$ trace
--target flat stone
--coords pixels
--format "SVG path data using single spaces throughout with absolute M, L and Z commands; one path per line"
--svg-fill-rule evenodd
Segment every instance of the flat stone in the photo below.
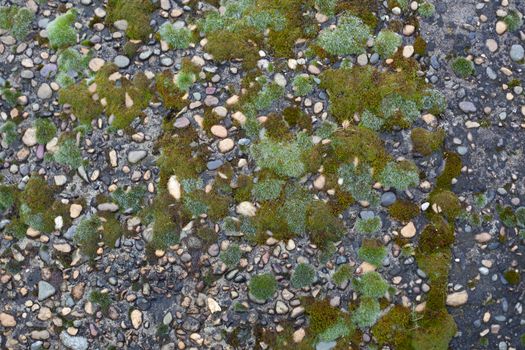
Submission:
M 28 128 L 24 133 L 23 138 L 22 136 L 22 141 L 26 146 L 31 147 L 37 144 L 36 135 L 36 128 Z
M 94 72 L 96 72 L 100 70 L 103 66 L 105 62 L 103 59 L 99 58 L 94 58 L 92 59 L 91 59 L 88 65 L 90 69 Z
M 180 129 L 186 128 L 190 123 L 190 121 L 189 119 L 185 117 L 180 117 L 182 118 L 178 118 L 174 123 L 174 127 Z
M 37 95 L 40 99 L 47 99 L 51 97 L 52 95 L 52 90 L 49 84 L 45 83 L 38 88 Z
M 133 164 L 137 163 L 143 159 L 147 156 L 147 151 L 143 150 L 133 150 L 135 151 L 130 151 L 128 154 L 128 161 Z
M 215 136 L 222 138 L 223 138 L 227 137 L 228 133 L 226 128 L 224 126 L 220 125 L 213 125 L 210 129 L 211 133 Z
M 488 232 L 484 232 L 479 234 L 478 234 L 474 237 L 476 241 L 476 242 L 480 243 L 484 243 L 489 242 L 492 238 L 492 237 Z
M 513 61 L 518 62 L 524 59 L 525 55 L 525 50 L 523 46 L 518 44 L 515 44 L 511 46 L 510 52 L 510 56 Z
M 240 203 L 239 203 L 236 208 L 236 212 L 241 215 L 246 216 L 252 217 L 255 216 L 256 212 L 256 208 L 251 202 L 245 201 Z
M 219 312 L 223 311 L 222 310 L 218 302 L 213 299 L 214 298 L 209 297 L 208 296 L 207 301 L 208 308 L 211 313 Z
M 3 327 L 12 327 L 16 326 L 17 323 L 15 318 L 11 315 L 3 312 L 1 313 L 0 314 L 0 325 Z
M 381 195 L 381 205 L 386 207 L 392 205 L 396 200 L 396 195 L 392 192 L 386 192 Z
M 51 284 L 45 281 L 39 281 L 38 286 L 38 301 L 42 301 L 50 297 L 55 294 L 56 290 Z
M 467 101 L 463 101 L 459 103 L 459 108 L 465 113 L 473 113 L 477 111 L 477 109 L 473 102 Z
M 137 309 L 136 309 L 131 312 L 130 317 L 133 328 L 137 329 L 140 328 L 140 327 L 142 323 L 142 316 L 143 316 L 141 311 Z
M 408 58 L 412 57 L 415 51 L 414 47 L 412 45 L 408 45 L 403 48 L 403 52 L 402 53 L 403 57 Z
M 178 200 L 182 197 L 181 196 L 182 191 L 180 182 L 178 180 L 176 175 L 172 175 L 169 179 L 167 185 L 168 190 L 169 194 L 175 199 Z
M 120 19 L 122 20 L 118 20 L 113 23 L 114 27 L 119 30 L 124 31 L 128 28 L 128 22 L 126 20 Z
M 80 216 L 81 213 L 83 208 L 82 205 L 78 204 L 72 204 L 70 207 L 69 211 L 70 213 L 70 217 L 74 219 Z
M 119 68 L 123 68 L 127 67 L 130 63 L 130 59 L 128 57 L 121 55 L 119 55 L 115 57 L 114 62 Z
M 235 144 L 233 140 L 229 138 L 228 138 L 221 140 L 218 144 L 219 150 L 223 153 L 224 153 L 228 152 L 234 148 Z
M 462 292 L 457 292 L 447 295 L 446 301 L 446 305 L 455 307 L 463 305 L 468 302 L 468 295 L 467 291 L 460 291 Z
M 401 235 L 406 238 L 411 238 L 415 236 L 416 232 L 416 228 L 413 222 L 409 222 L 408 224 L 404 226 L 401 230 Z
M 219 159 L 217 160 L 213 160 L 208 162 L 207 165 L 208 170 L 215 170 L 222 166 L 223 165 L 223 161 Z
M 60 339 L 62 343 L 66 348 L 74 350 L 87 350 L 88 348 L 88 342 L 86 338 L 78 336 L 73 336 L 69 335 L 66 331 L 62 331 L 60 334 Z
M 498 21 L 496 24 L 496 28 L 495 26 L 496 32 L 499 36 L 500 35 L 504 34 L 507 30 L 508 27 L 506 23 L 502 21 Z
M 486 46 L 489 50 L 491 52 L 496 52 L 498 49 L 498 44 L 496 40 L 492 39 L 487 39 L 486 42 Z

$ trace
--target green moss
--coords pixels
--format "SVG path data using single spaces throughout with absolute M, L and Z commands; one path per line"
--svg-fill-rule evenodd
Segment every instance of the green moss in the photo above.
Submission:
M 510 32 L 514 32 L 520 29 L 523 24 L 523 20 L 519 13 L 518 12 L 514 10 L 510 10 L 506 17 L 505 16 L 504 21 L 507 25 L 508 29 Z
M 24 40 L 30 32 L 33 19 L 34 19 L 35 15 L 30 9 L 26 8 L 20 8 L 13 17 L 13 24 L 10 31 L 14 37 L 18 40 Z
M 331 327 L 337 323 L 340 318 L 340 313 L 339 309 L 331 306 L 328 300 L 308 300 L 308 302 L 304 303 L 305 307 L 305 312 L 308 316 L 309 321 L 309 325 L 308 330 L 315 336 L 324 332 Z
M 410 187 L 417 186 L 419 183 L 419 174 L 417 166 L 413 163 L 409 161 L 402 161 L 398 162 L 388 162 L 383 170 L 380 175 L 379 179 L 383 186 L 388 187 L 392 187 L 398 190 L 402 191 L 406 190 Z
M 76 144 L 75 140 L 69 138 L 60 142 L 58 149 L 53 155 L 54 160 L 58 163 L 62 165 L 68 166 L 73 169 L 77 169 L 81 166 L 83 162 L 81 150 Z
M 161 40 L 167 43 L 171 48 L 176 49 L 184 49 L 188 48 L 191 42 L 192 38 L 192 34 L 190 30 L 186 28 L 175 28 L 173 24 L 169 22 L 165 22 L 165 23 L 161 25 L 159 29 L 159 33 Z
M 435 191 L 430 194 L 429 199 L 432 208 L 437 205 L 438 212 L 443 214 L 448 220 L 453 220 L 459 216 L 461 212 L 462 208 L 458 198 L 453 192 L 446 190 L 440 191 Z
M 22 222 L 31 227 L 39 231 L 47 233 L 51 232 L 54 228 L 54 219 L 57 213 L 58 206 L 54 201 L 54 191 L 43 178 L 36 176 L 32 176 L 27 183 L 24 189 L 20 194 L 20 217 Z
M 187 102 L 182 99 L 184 95 L 184 91 L 179 89 L 178 84 L 174 81 L 175 78 L 173 74 L 170 70 L 166 70 L 156 75 L 155 84 L 156 91 L 162 101 L 165 108 L 179 110 L 183 108 Z M 181 84 L 184 86 L 186 84 Z
M 452 180 L 460 176 L 461 172 L 462 164 L 461 157 L 456 153 L 450 152 L 446 152 L 444 156 L 445 160 L 445 167 L 443 171 L 439 176 L 436 183 L 436 187 L 439 189 L 446 189 L 450 190 L 452 186 Z
M 378 194 L 372 189 L 373 181 L 370 167 L 363 165 L 357 167 L 353 164 L 343 164 L 339 169 L 338 174 L 342 181 L 340 185 L 342 190 L 349 192 L 355 200 L 362 201 L 366 201 L 370 203 L 376 203 L 378 200 Z
M 0 6 L 0 29 L 9 30 L 12 28 L 14 20 L 14 16 L 15 16 L 19 9 L 19 7 L 12 5 L 8 6 Z
M 389 288 L 388 284 L 382 277 L 378 272 L 372 271 L 364 274 L 359 278 L 354 279 L 353 284 L 356 291 L 361 294 L 365 297 L 378 298 L 383 297 Z
M 357 218 L 355 224 L 354 228 L 358 234 L 372 234 L 376 233 L 380 231 L 382 227 L 382 222 L 380 217 L 378 216 L 373 216 L 375 217 L 365 219 L 361 218 Z
M 373 29 L 377 27 L 379 21 L 377 15 L 379 7 L 379 1 L 375 0 L 364 1 L 358 0 L 346 0 L 344 1 L 338 1 L 336 8 L 336 12 L 340 13 L 343 12 L 347 12 L 358 17 L 362 19 L 364 23 Z
M 6 235 L 11 236 L 17 239 L 22 239 L 26 236 L 27 226 L 22 220 L 22 219 L 16 217 L 10 220 L 12 221 L 5 227 L 3 234 Z
M 365 52 L 366 43 L 371 34 L 370 28 L 359 18 L 354 16 L 345 14 L 339 18 L 338 24 L 335 30 L 325 29 L 319 34 L 318 43 L 324 50 L 333 55 L 345 55 L 360 54 Z
M 470 76 L 475 74 L 475 70 L 473 62 L 463 57 L 459 57 L 452 61 L 451 67 L 454 72 L 458 77 L 462 78 L 466 78 Z
M 15 203 L 16 195 L 17 194 L 16 190 L 14 186 L 2 185 L 0 185 L 0 211 L 6 211 L 12 207 Z
M 342 221 L 331 212 L 330 208 L 325 202 L 315 201 L 309 206 L 307 216 L 308 214 L 307 225 L 310 240 L 322 250 L 331 242 L 334 242 L 340 239 L 340 238 L 346 231 L 345 227 Z
M 90 257 L 94 257 L 97 251 L 102 222 L 98 216 L 92 216 L 89 218 L 83 218 L 78 225 L 74 234 L 73 239 L 74 243 L 80 246 L 80 251 L 84 254 Z
M 427 84 L 416 73 L 418 68 L 410 66 L 405 67 L 393 72 L 381 72 L 371 66 L 366 66 L 355 66 L 351 68 L 332 69 L 324 71 L 321 75 L 321 88 L 326 89 L 330 98 L 330 111 L 337 121 L 353 120 L 355 113 L 362 113 L 367 111 L 385 120 L 385 127 L 390 127 L 395 125 L 404 126 L 414 121 L 419 115 L 416 107 L 421 104 Z
M 194 83 L 195 83 L 196 79 L 195 73 L 191 72 L 193 71 L 188 71 L 182 70 L 176 75 L 175 82 L 176 85 L 179 90 L 187 92 Z
M 512 207 L 508 206 L 506 206 L 496 205 L 496 210 L 498 214 L 500 220 L 505 226 L 510 227 L 515 227 L 517 223 L 517 219 Z
M 0 91 L 2 95 L 2 99 L 6 102 L 8 106 L 13 107 L 15 107 L 18 103 L 18 98 L 22 95 L 18 91 L 13 88 L 10 88 L 6 87 L 1 89 L 0 90 Z
M 256 201 L 264 201 L 277 199 L 281 193 L 281 189 L 284 184 L 284 181 L 275 179 L 265 179 L 253 185 L 252 194 Z
M 208 42 L 206 46 L 206 50 L 213 55 L 213 58 L 218 61 L 224 61 L 236 59 L 241 59 L 243 62 L 243 67 L 248 70 L 256 67 L 256 64 L 259 57 L 257 56 L 258 48 L 256 42 L 261 40 L 260 38 L 260 34 L 254 29 L 247 28 L 234 32 L 223 30 L 212 32 L 207 35 Z
M 294 288 L 299 289 L 310 286 L 313 283 L 316 276 L 316 272 L 313 266 L 305 263 L 299 263 L 293 272 L 290 280 L 291 284 Z
M 361 246 L 358 251 L 358 255 L 360 259 L 371 264 L 375 266 L 381 266 L 384 259 L 387 255 L 387 251 L 386 249 L 379 240 L 371 239 L 364 239 Z
M 339 266 L 335 272 L 332 277 L 333 282 L 338 286 L 341 286 L 348 281 L 352 277 L 354 270 L 349 264 L 344 264 Z
M 305 96 L 309 94 L 313 91 L 314 87 L 314 82 L 315 84 L 313 77 L 312 77 L 308 75 L 297 75 L 294 79 L 292 84 L 296 95 L 299 96 Z
M 389 345 L 396 349 L 412 349 L 411 345 L 412 323 L 412 314 L 409 309 L 400 305 L 396 305 L 383 316 L 379 320 L 372 328 L 372 334 L 376 339 L 379 346 Z
M 115 247 L 117 240 L 124 234 L 124 230 L 121 224 L 115 217 L 112 213 L 104 213 L 99 216 L 102 226 L 102 240 L 106 246 L 111 248 Z
M 143 206 L 143 201 L 147 191 L 144 186 L 138 186 L 134 187 L 130 187 L 127 191 L 120 187 L 113 192 L 111 194 L 112 199 L 116 202 L 121 210 L 128 213 L 134 213 L 140 210 Z
M 77 12 L 75 9 L 71 9 L 66 13 L 62 15 L 56 17 L 53 21 L 49 22 L 46 28 L 50 45 L 52 48 L 59 49 L 64 48 L 75 45 L 77 41 L 77 34 L 73 26 L 74 23 L 77 16 Z
M 456 333 L 457 327 L 452 316 L 448 314 L 446 310 L 441 310 L 443 311 L 433 313 L 431 315 L 418 322 L 419 328 L 415 330 L 412 341 L 412 347 L 415 349 L 442 350 L 448 349 L 450 341 Z
M 58 71 L 57 80 L 61 87 L 63 88 L 67 87 L 71 85 L 75 82 L 75 77 L 83 74 L 83 73 L 88 67 L 89 60 L 91 59 L 91 54 L 85 55 L 80 54 L 76 49 L 70 48 L 66 48 L 68 49 L 62 50 L 58 58 Z
M 302 160 L 303 153 L 307 152 L 311 146 L 311 141 L 305 134 L 299 134 L 296 140 L 289 142 L 278 142 L 267 139 L 263 139 L 258 143 L 252 145 L 250 152 L 259 167 L 263 169 L 269 169 L 282 176 L 293 177 L 300 177 L 305 173 L 306 169 L 305 165 Z
M 415 39 L 413 45 L 415 54 L 422 56 L 423 56 L 426 54 L 427 48 L 427 43 L 422 37 L 418 35 Z
M 423 17 L 431 17 L 434 15 L 435 11 L 435 6 L 431 3 L 427 1 L 426 1 L 419 5 L 418 9 L 418 13 Z
M 108 312 L 109 308 L 113 302 L 109 294 L 107 293 L 103 293 L 100 291 L 96 290 L 91 292 L 89 296 L 89 300 L 100 307 L 102 312 L 105 314 Z
M 277 288 L 277 282 L 272 274 L 268 273 L 263 273 L 265 274 L 260 274 L 252 277 L 249 283 L 249 290 L 250 294 L 258 300 L 265 301 L 273 296 Z
M 377 53 L 382 57 L 386 59 L 392 56 L 402 44 L 402 37 L 398 34 L 389 30 L 382 30 L 377 36 L 374 48 Z
M 107 11 L 106 24 L 111 25 L 118 20 L 126 20 L 128 23 L 128 27 L 126 30 L 126 34 L 129 39 L 146 41 L 152 30 L 149 24 L 150 22 L 150 15 L 155 9 L 154 5 L 148 0 L 109 0 L 106 7 Z
M 379 317 L 380 311 L 380 307 L 379 303 L 375 298 L 366 297 L 362 298 L 357 309 L 353 312 L 352 317 L 353 322 L 361 329 L 369 327 L 375 324 Z
M 235 268 L 238 264 L 242 256 L 242 253 L 238 244 L 232 244 L 228 246 L 228 247 L 225 251 L 221 253 L 220 258 L 221 260 L 227 267 L 231 269 Z
M 302 130 L 307 129 L 305 130 L 309 130 L 312 128 L 311 121 L 307 114 L 302 111 L 299 107 L 286 107 L 282 112 L 284 120 L 292 127 L 298 126 Z
M 515 214 L 517 225 L 521 227 L 521 228 L 525 228 L 525 207 L 519 207 L 515 210 Z
M 426 254 L 430 254 L 439 250 L 450 247 L 454 242 L 454 227 L 441 218 L 436 217 L 431 224 L 427 225 L 423 230 L 420 235 L 419 243 L 417 249 L 417 254 L 425 255 Z
M 82 124 L 90 124 L 92 120 L 98 117 L 103 111 L 103 107 L 98 102 L 93 100 L 84 81 L 82 81 L 77 84 L 71 85 L 66 88 L 60 89 L 58 100 L 60 104 L 67 104 L 71 106 L 72 113 L 77 117 Z
M 336 0 L 315 0 L 315 4 L 316 6 L 322 14 L 324 14 L 328 16 L 332 16 L 336 13 L 335 12 L 336 5 L 338 1 Z
M 12 144 L 17 140 L 19 136 L 17 131 L 17 127 L 16 123 L 10 120 L 9 120 L 5 122 L 4 122 L 0 128 L 0 132 L 4 135 L 2 135 L 5 142 L 8 146 Z
M 521 279 L 520 273 L 517 271 L 513 269 L 509 269 L 504 273 L 504 277 L 507 282 L 511 285 L 515 286 L 518 285 Z
M 420 209 L 418 205 L 414 203 L 404 200 L 398 200 L 392 204 L 388 209 L 389 215 L 396 220 L 403 222 L 407 222 L 411 220 L 416 217 L 420 213 Z
M 427 156 L 438 150 L 442 148 L 445 136 L 445 132 L 443 129 L 439 129 L 434 132 L 430 132 L 422 128 L 414 128 L 411 132 L 411 138 L 413 146 L 414 151 L 419 153 L 424 156 Z
M 40 119 L 36 119 L 34 125 L 36 129 L 36 139 L 39 144 L 46 144 L 56 135 L 57 129 L 54 123 L 49 119 L 38 118 Z

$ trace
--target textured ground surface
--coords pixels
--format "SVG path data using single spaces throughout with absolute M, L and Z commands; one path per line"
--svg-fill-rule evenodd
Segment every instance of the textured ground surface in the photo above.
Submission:
M 424 18 L 418 9 L 424 3 L 378 2 L 371 12 L 376 21 L 358 53 L 331 54 L 317 46 L 322 33 L 341 27 L 341 17 L 356 13 L 357 1 L 284 1 L 294 10 L 288 13 L 271 1 L 254 1 L 254 10 L 276 7 L 260 31 L 241 42 L 216 39 L 219 27 L 207 31 L 204 25 L 217 10 L 223 18 L 247 1 L 131 1 L 125 5 L 147 4 L 126 21 L 112 16 L 119 1 L 0 1 L 0 90 L 1 145 L 0 242 L 0 348 L 15 349 L 374 349 L 525 349 L 525 256 L 525 136 L 525 103 L 524 82 L 525 2 L 519 0 L 479 1 L 432 0 L 436 13 Z M 416 119 L 407 124 L 366 132 L 367 140 L 383 140 L 381 147 L 369 141 L 354 149 L 361 135 L 344 144 L 346 136 L 366 129 L 362 110 L 334 110 L 334 104 L 358 93 L 361 101 L 372 101 L 379 78 L 363 94 L 358 88 L 332 93 L 325 73 L 334 68 L 339 78 L 345 70 L 368 68 L 398 76 L 413 68 L 405 83 L 417 81 L 422 95 L 433 88 L 446 98 L 446 108 L 436 112 L 418 104 Z M 364 164 L 370 169 L 384 168 L 383 159 L 368 154 L 383 149 L 390 163 L 415 166 L 387 186 L 376 170 L 345 177 L 340 169 Z M 281 14 L 300 17 L 300 34 L 280 53 L 271 38 Z M 52 45 L 49 23 L 72 8 L 78 13 L 67 26 L 75 35 L 67 45 Z M 413 144 L 415 128 L 445 134 L 444 142 L 424 156 Z M 399 49 L 390 59 L 376 54 L 378 33 L 387 27 L 400 34 Z M 189 35 L 187 39 L 169 45 L 158 31 L 165 22 Z M 377 295 L 364 289 L 361 283 L 376 270 L 386 288 Z M 474 71 L 462 77 L 452 66 L 458 56 L 473 62 Z M 241 191 L 269 179 L 278 182 L 277 196 L 268 189 Z M 280 117 L 292 106 L 304 113 L 301 125 Z M 393 215 L 392 203 L 411 203 L 414 215 Z M 52 122 L 49 138 L 38 134 L 38 119 Z M 395 306 L 403 310 L 404 320 L 385 325 Z M 358 252 L 364 245 L 373 244 L 379 262 Z M 82 56 L 68 68 L 64 62 L 67 49 Z M 294 81 L 302 75 L 312 87 L 301 94 Z M 334 15 L 323 15 L 319 4 L 338 3 Z M 262 99 L 263 85 L 278 89 L 267 104 Z M 425 52 L 412 52 L 419 36 L 428 43 Z M 434 196 L 445 192 L 453 198 L 439 206 Z M 27 21 L 14 16 L 20 7 L 30 9 Z M 28 24 L 20 35 L 8 18 Z M 147 33 L 142 36 L 129 32 L 133 22 Z M 355 87 L 355 80 L 338 78 L 342 87 Z M 230 21 L 236 24 L 257 12 L 249 11 Z M 220 29 L 221 37 L 247 29 Z M 457 172 L 449 170 L 452 159 L 461 159 Z M 516 16 L 517 28 L 504 24 L 509 16 Z M 434 263 L 424 258 L 440 254 L 446 257 Z M 270 279 L 260 287 L 255 284 L 261 274 Z M 427 227 L 435 228 L 434 240 L 424 233 Z M 277 145 L 261 157 L 264 144 Z M 360 228 L 360 223 L 378 223 L 380 227 Z M 178 79 L 184 75 L 189 81 L 187 90 Z M 377 113 L 386 115 L 383 99 Z M 408 89 L 401 84 L 398 93 L 404 96 Z M 360 199 L 357 193 L 364 188 L 370 190 Z M 69 100 L 63 96 L 78 87 Z M 400 106 L 392 118 L 404 114 Z

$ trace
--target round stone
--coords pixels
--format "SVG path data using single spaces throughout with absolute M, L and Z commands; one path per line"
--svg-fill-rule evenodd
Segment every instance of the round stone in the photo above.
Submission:
M 119 68 L 123 68 L 127 67 L 130 63 L 130 61 L 128 57 L 121 55 L 119 55 L 115 57 L 114 62 Z
M 223 138 L 227 137 L 228 133 L 226 128 L 224 126 L 220 125 L 213 125 L 210 130 L 213 135 L 218 137 Z
M 511 46 L 510 55 L 511 59 L 516 62 L 518 62 L 524 59 L 525 53 L 524 47 L 522 45 L 516 44 Z
M 225 153 L 233 149 L 235 144 L 233 140 L 229 138 L 228 138 L 221 140 L 218 145 L 219 149 L 222 153 Z
M 52 90 L 48 83 L 43 83 L 39 88 L 37 92 L 37 96 L 41 99 L 47 99 L 51 97 L 52 95 Z

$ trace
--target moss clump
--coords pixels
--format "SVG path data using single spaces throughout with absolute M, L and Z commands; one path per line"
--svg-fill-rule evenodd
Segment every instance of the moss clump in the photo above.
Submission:
M 346 230 L 343 222 L 332 213 L 329 206 L 325 202 L 315 201 L 309 206 L 307 214 L 308 216 L 307 223 L 307 227 L 310 239 L 314 243 L 322 250 L 326 248 L 330 242 L 336 242 L 344 234 Z
M 101 222 L 103 231 L 102 232 L 102 240 L 106 246 L 111 248 L 115 247 L 117 240 L 124 234 L 124 230 L 120 222 L 116 219 L 114 215 L 110 213 L 104 213 L 99 215 Z
M 309 326 L 308 330 L 314 335 L 317 335 L 322 333 L 332 326 L 336 324 L 336 323 L 340 317 L 340 313 L 339 309 L 331 306 L 328 300 L 307 300 L 310 302 L 304 303 L 305 307 L 305 311 L 309 318 Z
M 514 10 L 510 10 L 506 17 L 505 16 L 504 21 L 507 25 L 508 29 L 510 32 L 514 32 L 519 30 L 523 24 L 523 20 L 519 13 L 518 12 Z
M 293 273 L 290 280 L 291 284 L 294 288 L 299 289 L 310 286 L 314 281 L 316 274 L 314 267 L 308 264 L 304 263 L 298 264 Z
M 453 192 L 446 190 L 440 191 L 435 191 L 429 196 L 429 200 L 434 211 L 438 213 L 442 213 L 447 219 L 452 220 L 456 219 L 460 214 L 462 209 L 459 200 Z
M 186 70 L 182 70 L 176 75 L 175 82 L 175 83 L 178 89 L 182 91 L 187 92 L 194 83 L 195 83 L 196 79 L 195 73 L 191 71 Z
M 15 203 L 16 195 L 17 194 L 16 190 L 14 186 L 0 185 L 0 211 L 6 211 L 12 207 Z
M 166 70 L 162 72 L 157 74 L 155 80 L 155 86 L 156 92 L 162 101 L 165 108 L 179 110 L 183 108 L 187 103 L 183 98 L 185 94 L 184 90 L 180 90 L 178 85 L 175 81 L 176 78 L 170 70 Z
M 392 204 L 388 209 L 390 216 L 396 220 L 403 222 L 407 222 L 414 218 L 419 214 L 420 210 L 418 205 L 414 203 L 404 200 L 398 200 Z
M 72 114 L 79 119 L 80 123 L 89 125 L 93 119 L 97 118 L 103 112 L 103 108 L 98 101 L 94 101 L 85 82 L 82 81 L 78 83 L 61 89 L 60 88 L 58 102 L 63 105 L 68 104 L 71 108 Z
M 99 291 L 96 290 L 91 292 L 89 296 L 89 300 L 93 303 L 99 306 L 102 312 L 105 314 L 108 312 L 109 308 L 113 302 L 109 294 L 107 293 L 103 293 Z
M 461 157 L 456 153 L 450 152 L 446 152 L 444 156 L 445 160 L 445 167 L 443 171 L 439 176 L 436 183 L 436 187 L 439 189 L 446 189 L 450 190 L 452 186 L 452 180 L 460 176 L 461 172 L 462 164 Z
M 18 103 L 18 98 L 22 95 L 18 91 L 13 88 L 6 87 L 0 89 L 2 99 L 6 102 L 7 105 L 11 107 L 15 107 Z
M 252 194 L 256 201 L 262 201 L 273 200 L 278 198 L 281 192 L 282 187 L 285 182 L 281 180 L 275 179 L 265 179 L 253 185 Z
M 293 83 L 293 88 L 297 96 L 305 96 L 309 94 L 313 91 L 314 87 L 314 78 L 308 75 L 298 75 L 294 78 Z
M 167 43 L 171 48 L 176 49 L 184 49 L 188 48 L 191 42 L 192 38 L 192 34 L 190 30 L 186 28 L 175 28 L 173 24 L 169 22 L 165 22 L 159 29 L 159 33 L 161 40 Z
M 377 341 L 379 346 L 390 345 L 396 349 L 412 349 L 411 342 L 412 312 L 407 308 L 400 305 L 395 305 L 391 310 L 378 320 L 378 321 L 372 328 L 372 333 Z
M 144 186 L 137 186 L 135 187 L 131 187 L 126 191 L 121 187 L 116 189 L 111 195 L 112 199 L 117 203 L 121 211 L 128 213 L 134 213 L 140 210 L 143 206 L 144 197 L 146 196 L 147 191 Z
M 100 233 L 102 229 L 102 222 L 98 216 L 93 216 L 89 218 L 83 218 L 78 225 L 74 234 L 73 239 L 74 243 L 80 246 L 80 251 L 84 254 L 90 257 L 94 257 L 97 251 Z
M 500 221 L 507 227 L 515 227 L 517 223 L 517 219 L 512 207 L 508 206 L 505 206 L 497 205 L 496 208 Z
M 264 273 L 259 275 L 253 276 L 249 284 L 249 290 L 250 294 L 258 300 L 265 301 L 273 296 L 277 288 L 277 282 L 272 274 L 268 273 Z
M 421 233 L 418 246 L 416 250 L 417 254 L 430 254 L 435 251 L 450 247 L 454 242 L 454 230 L 453 226 L 447 223 L 446 221 L 439 217 L 438 217 L 433 220 L 433 222 L 425 227 Z
M 380 307 L 379 303 L 375 298 L 366 297 L 362 298 L 357 309 L 356 309 L 352 315 L 352 319 L 355 324 L 361 329 L 369 327 L 375 324 L 379 317 L 380 311 Z
M 242 253 L 238 244 L 232 244 L 228 246 L 228 247 L 225 251 L 220 254 L 220 258 L 223 263 L 229 268 L 232 269 L 236 267 L 241 259 Z
M 15 6 L 2 6 L 0 9 L 0 29 L 6 30 L 12 34 L 17 40 L 24 40 L 27 36 L 29 34 L 34 17 L 34 13 L 30 9 L 23 7 L 22 8 Z
M 33 176 L 28 181 L 24 189 L 20 194 L 20 218 L 25 224 L 39 231 L 47 233 L 51 232 L 54 228 L 54 219 L 57 214 L 57 206 L 54 202 L 54 191 L 43 178 L 37 176 Z
M 338 1 L 336 0 L 315 0 L 315 5 L 319 10 L 322 14 L 329 16 L 333 16 L 335 13 L 336 6 Z
M 123 77 L 118 81 L 111 80 L 110 76 L 114 73 L 118 72 L 118 67 L 113 64 L 105 64 L 97 73 L 95 80 L 97 87 L 96 91 L 99 96 L 100 100 L 105 102 L 105 111 L 108 116 L 114 115 L 110 125 L 118 129 L 126 128 L 135 118 L 141 116 L 143 111 L 147 106 L 152 97 L 149 80 L 144 73 L 137 73 L 131 81 Z
M 417 166 L 413 163 L 408 161 L 402 161 L 400 162 L 388 162 L 383 170 L 380 175 L 379 179 L 383 186 L 396 188 L 398 190 L 403 191 L 408 189 L 410 187 L 419 185 L 419 174 Z
M 415 40 L 413 45 L 415 54 L 422 56 L 426 54 L 427 48 L 427 42 L 420 36 L 416 36 Z
M 442 147 L 445 137 L 445 133 L 443 129 L 439 129 L 433 133 L 422 128 L 414 128 L 411 132 L 411 138 L 414 150 L 424 156 L 427 156 L 438 150 Z
M 504 277 L 505 279 L 509 284 L 514 286 L 519 284 L 521 277 L 519 272 L 513 269 L 509 269 L 504 273 Z
M 387 255 L 387 251 L 386 249 L 379 240 L 371 239 L 364 239 L 361 246 L 358 251 L 358 255 L 360 259 L 369 263 L 375 266 L 381 266 L 384 259 Z
M 209 53 L 212 54 L 214 59 L 218 61 L 224 61 L 236 59 L 241 59 L 243 62 L 243 67 L 246 69 L 251 69 L 255 67 L 258 59 L 258 47 L 252 38 L 256 38 L 256 41 L 260 41 L 260 35 L 253 29 L 244 29 L 237 32 L 232 32 L 224 30 L 213 32 L 207 35 L 208 41 L 206 48 Z
M 380 231 L 382 227 L 382 222 L 380 217 L 379 216 L 375 216 L 371 218 L 357 218 L 354 228 L 358 233 L 363 234 L 372 234 L 376 233 Z
M 475 70 L 473 62 L 463 57 L 459 57 L 455 59 L 454 59 L 451 65 L 452 70 L 453 70 L 456 75 L 457 76 L 461 78 L 466 78 L 470 76 L 475 74 Z
M 57 129 L 55 125 L 51 120 L 47 119 L 40 118 L 36 119 L 34 125 L 36 129 L 36 139 L 39 144 L 46 144 L 56 135 Z
M 3 139 L 8 146 L 14 143 L 18 138 L 17 126 L 15 122 L 9 120 L 2 124 L 0 128 L 0 132 L 2 133 Z
M 426 92 L 426 83 L 417 74 L 417 68 L 409 66 L 394 72 L 381 72 L 371 66 L 355 66 L 351 68 L 344 68 L 327 70 L 322 73 L 320 87 L 326 89 L 330 98 L 330 111 L 337 121 L 353 120 L 355 112 L 361 114 L 367 111 L 379 118 L 383 119 L 385 128 L 395 126 L 406 127 L 419 117 L 418 107 L 422 104 L 422 100 Z
M 418 12 L 422 17 L 426 17 L 428 18 L 433 16 L 435 12 L 435 6 L 431 3 L 427 1 L 426 1 L 421 4 L 420 4 L 418 8 Z
M 452 338 L 457 333 L 457 327 L 452 316 L 448 314 L 446 310 L 441 310 L 443 311 L 433 313 L 430 315 L 425 317 L 420 321 L 418 323 L 419 327 L 414 333 L 412 341 L 412 347 L 415 349 L 420 349 L 439 350 L 448 349 L 449 343 Z
M 382 30 L 378 35 L 376 39 L 374 48 L 377 53 L 382 57 L 386 59 L 392 56 L 402 44 L 402 37 L 398 34 L 392 31 L 388 30 Z
M 364 274 L 359 278 L 354 279 L 353 284 L 356 291 L 360 293 L 365 297 L 378 298 L 383 297 L 389 288 L 388 284 L 378 272 L 372 271 Z
M 250 151 L 258 166 L 264 169 L 268 169 L 273 171 L 280 176 L 295 177 L 300 177 L 305 173 L 306 169 L 305 165 L 302 159 L 304 154 L 311 148 L 311 141 L 305 134 L 298 134 L 297 139 L 290 142 L 278 142 L 267 139 L 263 139 L 251 147 Z
M 349 280 L 352 276 L 353 272 L 354 272 L 352 267 L 348 264 L 344 264 L 339 266 L 335 272 L 332 277 L 333 282 L 338 286 L 341 286 Z
M 59 49 L 64 48 L 75 45 L 77 40 L 77 34 L 73 26 L 75 20 L 77 16 L 77 12 L 75 9 L 71 9 L 66 13 L 62 15 L 56 17 L 53 21 L 49 22 L 46 28 L 48 35 L 49 42 L 52 48 Z
M 107 4 L 107 11 L 106 24 L 111 25 L 118 20 L 126 20 L 128 23 L 128 27 L 126 30 L 126 34 L 129 39 L 146 41 L 151 32 L 150 21 L 150 14 L 154 11 L 155 7 L 150 0 L 109 0 Z
M 521 228 L 525 228 L 525 207 L 520 207 L 515 210 L 515 214 L 517 225 L 521 227 Z
M 54 153 L 53 157 L 56 162 L 62 165 L 68 166 L 73 169 L 78 169 L 82 165 L 83 161 L 81 151 L 79 147 L 76 144 L 75 140 L 69 138 L 60 142 L 59 145 L 58 150 Z
M 325 29 L 319 34 L 318 41 L 319 46 L 332 55 L 345 55 L 360 54 L 365 52 L 366 43 L 371 34 L 370 28 L 359 18 L 351 15 L 345 14 L 339 18 L 337 27 L 333 30 Z
M 311 130 L 312 126 L 310 118 L 298 107 L 286 107 L 282 113 L 284 119 L 288 124 L 289 126 L 293 127 L 297 127 L 301 130 Z
M 91 59 L 91 54 L 83 55 L 75 49 L 71 48 L 67 48 L 61 52 L 58 58 L 58 70 L 59 72 L 56 79 L 59 84 L 63 89 L 75 83 L 75 78 L 84 74 L 88 67 L 89 60 Z
M 378 196 L 372 188 L 373 182 L 371 170 L 368 166 L 362 165 L 357 167 L 353 164 L 343 164 L 339 169 L 338 174 L 342 182 L 340 186 L 342 190 L 349 192 L 354 199 L 360 201 L 365 201 L 371 203 L 376 203 L 378 200 Z

